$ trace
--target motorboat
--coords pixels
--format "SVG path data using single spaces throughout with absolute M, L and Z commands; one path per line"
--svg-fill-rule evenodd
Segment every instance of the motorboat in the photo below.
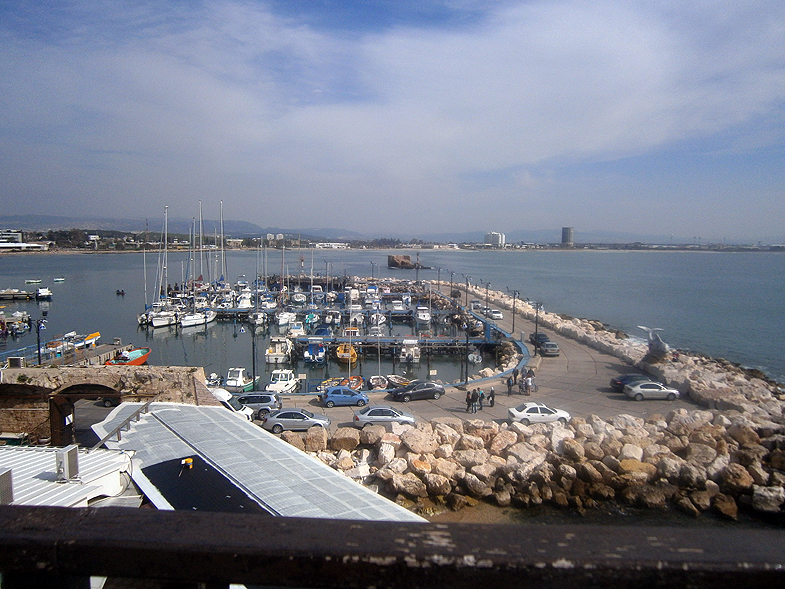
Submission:
M 403 376 L 392 374 L 388 374 L 386 377 L 388 381 L 388 384 L 394 385 L 396 387 L 400 387 L 408 385 L 411 381 Z
M 291 360 L 292 346 L 293 348 L 291 341 L 285 337 L 272 337 L 269 346 L 265 352 L 265 359 L 266 363 L 273 364 L 287 363 Z
M 188 327 L 200 325 L 205 325 L 213 321 L 217 318 L 217 312 L 209 309 L 204 311 L 197 311 L 184 314 L 179 317 L 179 325 L 182 327 Z
M 468 354 L 467 359 L 469 363 L 474 364 L 478 364 L 482 362 L 482 354 L 478 349 L 474 349 Z
M 289 323 L 288 334 L 291 337 L 300 337 L 305 335 L 306 331 L 304 325 L 302 321 L 294 321 Z
M 51 300 L 53 295 L 51 289 L 47 287 L 40 287 L 36 289 L 35 300 Z
M 371 314 L 369 318 L 371 325 L 380 326 L 386 323 L 387 319 L 385 314 L 378 312 L 376 312 Z
M 342 343 L 338 345 L 335 353 L 337 361 L 344 363 L 349 363 L 354 364 L 357 360 L 357 353 L 356 348 L 352 345 L 348 343 Z
M 312 337 L 308 339 L 308 345 L 303 354 L 305 362 L 311 364 L 323 364 L 326 360 L 326 349 L 324 345 L 324 339 L 321 337 Z
M 430 311 L 428 307 L 422 306 L 417 306 L 415 312 L 415 319 L 418 324 L 426 324 L 430 323 L 431 319 L 431 315 Z
M 256 312 L 252 312 L 249 317 L 250 322 L 257 326 L 264 326 L 267 322 L 267 313 L 260 311 Z
M 371 389 L 377 389 L 375 390 L 386 389 L 388 386 L 388 380 L 386 376 L 380 375 L 376 375 L 369 377 L 368 382 Z
M 225 379 L 223 388 L 232 393 L 239 393 L 254 390 L 255 386 L 259 381 L 262 376 L 257 376 L 253 379 L 246 375 L 246 369 L 240 367 L 238 368 L 230 368 Z
M 271 377 L 271 381 L 266 385 L 265 390 L 266 391 L 282 394 L 286 394 L 296 392 L 300 384 L 293 370 L 289 369 L 277 369 L 272 372 Z
M 399 356 L 400 362 L 411 363 L 419 363 L 421 352 L 418 339 L 412 339 L 404 338 L 400 349 Z
M 284 326 L 296 320 L 296 313 L 289 311 L 280 311 L 277 315 L 277 322 L 278 326 Z
M 147 347 L 140 347 L 122 351 L 118 353 L 115 357 L 105 362 L 105 365 L 142 365 L 146 363 L 151 352 L 151 348 Z

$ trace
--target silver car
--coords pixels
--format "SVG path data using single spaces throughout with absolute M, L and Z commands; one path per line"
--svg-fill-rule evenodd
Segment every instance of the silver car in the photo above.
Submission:
M 311 413 L 311 412 L 304 409 L 282 409 L 274 412 L 267 415 L 262 418 L 262 427 L 277 434 L 285 430 L 298 431 L 303 431 L 315 426 L 328 428 L 331 422 L 330 418 L 325 415 Z
M 282 408 L 282 403 L 279 395 L 267 392 L 254 392 L 250 393 L 245 393 L 236 397 L 241 405 L 251 408 L 256 414 L 258 419 L 262 419 L 264 415 L 274 410 Z
M 360 410 L 354 412 L 353 425 L 358 428 L 362 428 L 367 424 L 377 424 L 382 425 L 395 422 L 402 424 L 409 424 L 414 425 L 415 421 L 414 415 L 393 407 L 385 405 L 369 405 Z
M 510 422 L 519 422 L 525 425 L 529 425 L 533 423 L 546 423 L 558 421 L 563 424 L 567 423 L 571 417 L 569 413 L 563 410 L 552 408 L 542 403 L 536 402 L 527 402 L 512 408 L 508 408 L 508 418 Z
M 628 384 L 624 387 L 624 393 L 629 397 L 637 401 L 648 399 L 665 399 L 669 401 L 674 400 L 681 395 L 678 390 L 655 381 L 641 381 Z

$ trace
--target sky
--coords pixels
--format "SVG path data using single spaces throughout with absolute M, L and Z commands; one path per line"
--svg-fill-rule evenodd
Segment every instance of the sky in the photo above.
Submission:
M 729 242 L 785 242 L 785 8 L 782 0 L 595 0 L 362 0 L 134 0 L 81 0 L 30 2 L 0 0 L 0 200 L 6 213 L 161 219 L 166 205 L 171 216 L 196 217 L 201 200 L 204 217 L 243 220 L 265 227 L 347 229 L 374 236 L 472 231 L 513 233 L 574 227 L 577 241 L 582 232 L 607 231 Z

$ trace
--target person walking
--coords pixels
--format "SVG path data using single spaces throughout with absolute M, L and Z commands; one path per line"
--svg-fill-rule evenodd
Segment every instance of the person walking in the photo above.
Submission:
M 494 407 L 495 403 L 495 392 L 493 388 L 494 387 L 492 387 L 489 393 L 488 398 L 488 403 L 490 407 Z
M 485 398 L 485 394 L 483 390 L 479 388 L 478 393 L 479 410 L 483 410 L 483 402 Z
M 509 376 L 506 382 L 507 386 L 508 396 L 512 396 L 512 390 L 514 382 L 513 378 Z
M 531 394 L 533 382 L 533 377 L 528 375 L 527 375 L 525 379 L 526 396 Z
M 479 398 L 478 390 L 474 389 L 471 394 L 471 413 L 476 413 L 477 411 L 477 406 Z
M 518 368 L 516 367 L 513 371 L 513 385 L 517 385 L 517 380 L 520 373 Z
M 466 413 L 470 413 L 472 405 L 472 392 L 471 390 L 467 390 L 466 397 Z

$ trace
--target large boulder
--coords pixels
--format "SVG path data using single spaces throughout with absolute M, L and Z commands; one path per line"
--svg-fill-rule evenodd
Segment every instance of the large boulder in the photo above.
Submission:
M 428 473 L 423 476 L 423 480 L 430 495 L 435 495 L 437 496 L 446 495 L 451 492 L 452 486 L 449 479 L 443 475 L 432 473 Z
M 401 442 L 409 448 L 413 452 L 419 454 L 431 454 L 435 452 L 440 445 L 436 437 L 432 434 L 427 433 L 414 428 L 412 428 L 400 434 Z
M 291 445 L 305 452 L 305 443 L 301 434 L 287 430 L 281 433 L 281 439 L 285 441 Z
M 388 483 L 390 490 L 394 493 L 401 493 L 411 497 L 428 497 L 428 492 L 425 483 L 417 477 L 414 473 L 399 474 L 395 473 Z
M 326 428 L 322 427 L 312 427 L 305 433 L 305 450 L 309 452 L 319 452 L 327 449 L 328 435 Z
M 332 436 L 330 443 L 331 448 L 337 451 L 344 450 L 353 451 L 360 443 L 360 431 L 353 427 L 339 427 Z
M 369 425 L 364 426 L 360 434 L 360 442 L 361 444 L 373 446 L 379 442 L 386 432 L 386 428 L 381 425 Z
M 766 487 L 753 485 L 752 508 L 757 511 L 768 513 L 778 513 L 785 502 L 785 489 L 782 487 Z

